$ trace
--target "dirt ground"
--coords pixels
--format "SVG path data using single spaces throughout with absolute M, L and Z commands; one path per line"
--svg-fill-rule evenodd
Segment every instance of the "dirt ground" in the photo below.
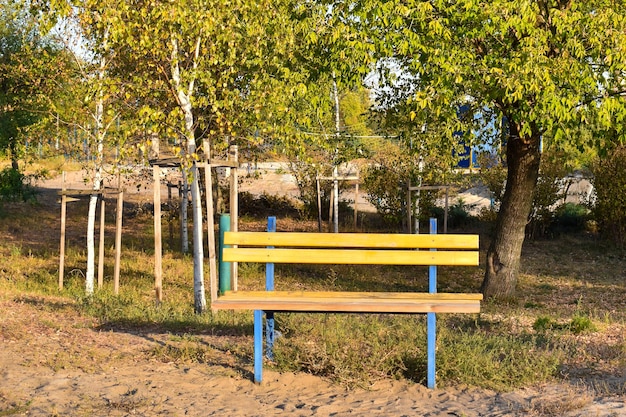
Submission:
M 581 386 L 574 382 L 531 387 L 504 394 L 463 386 L 431 390 L 414 383 L 402 381 L 383 381 L 368 389 L 347 389 L 310 375 L 266 372 L 264 384 L 256 385 L 251 381 L 252 360 L 227 350 L 215 350 L 211 364 L 188 363 L 166 363 L 156 360 L 150 352 L 163 345 L 170 335 L 158 328 L 148 329 L 103 328 L 96 320 L 79 314 L 67 298 L 26 295 L 8 292 L 0 295 L 0 415 L 31 416 L 300 416 L 504 416 L 626 416 L 625 398 L 610 394 L 598 387 Z M 219 336 L 199 335 L 212 347 Z M 45 185 L 61 189 L 58 178 Z M 79 187 L 81 180 L 76 177 L 68 188 Z M 606 383 L 626 384 L 626 370 L 621 380 Z

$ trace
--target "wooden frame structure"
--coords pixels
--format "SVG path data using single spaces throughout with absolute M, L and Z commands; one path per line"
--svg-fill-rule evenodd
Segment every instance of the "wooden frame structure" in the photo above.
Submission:
M 238 225 L 238 147 L 234 145 L 229 148 L 229 160 L 210 160 L 209 154 L 205 153 L 203 162 L 197 163 L 198 168 L 205 168 L 205 187 L 207 222 L 207 232 L 209 275 L 209 283 L 211 299 L 217 297 L 218 286 L 217 261 L 217 252 L 215 236 L 215 229 L 212 186 L 213 184 L 211 168 L 230 168 L 230 203 L 231 211 L 230 230 L 237 231 Z M 150 161 L 153 171 L 153 178 L 154 190 L 153 194 L 154 210 L 154 237 L 155 255 L 154 266 L 156 303 L 162 302 L 162 239 L 160 173 L 162 167 L 180 167 L 180 160 L 176 158 L 165 158 Z M 232 264 L 230 273 L 233 279 L 233 289 L 237 289 L 238 282 L 237 277 L 237 264 Z M 203 149 L 207 150 L 210 148 L 206 140 L 203 144 Z M 168 197 L 171 188 L 168 183 Z
M 338 234 L 338 209 L 334 207 L 338 205 L 338 201 L 335 201 L 335 194 L 338 200 L 338 181 L 355 181 L 354 225 L 354 229 L 356 230 L 358 226 L 357 222 L 358 220 L 358 207 L 359 185 L 359 176 L 341 175 L 336 175 L 333 171 L 333 176 L 316 176 L 316 188 L 318 212 L 318 231 L 322 233 L 322 219 L 321 192 L 320 181 L 323 180 L 333 181 L 333 192 L 330 196 L 329 219 L 329 231 L 332 223 L 334 226 L 333 231 Z
M 59 268 L 58 285 L 60 292 L 64 287 L 64 277 L 65 259 L 67 202 L 78 201 L 77 197 L 97 195 L 100 202 L 100 217 L 99 234 L 98 257 L 98 288 L 102 288 L 104 279 L 104 257 L 105 201 L 104 194 L 108 192 L 117 195 L 115 247 L 114 284 L 114 292 L 117 296 L 119 292 L 119 285 L 121 258 L 121 243 L 123 212 L 123 197 L 124 191 L 121 187 L 120 177 L 118 175 L 118 188 L 105 188 L 99 191 L 91 190 L 72 190 L 66 188 L 66 175 L 64 171 L 62 175 L 63 181 L 62 190 L 57 193 L 61 196 L 60 244 L 59 259 Z

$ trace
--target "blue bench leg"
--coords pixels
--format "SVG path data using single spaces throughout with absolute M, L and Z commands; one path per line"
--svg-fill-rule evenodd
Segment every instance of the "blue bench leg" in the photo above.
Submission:
M 254 382 L 260 384 L 262 381 L 263 359 L 263 310 L 255 310 L 254 313 Z
M 435 388 L 435 368 L 436 334 L 436 313 L 427 313 L 427 386 L 430 390 Z
M 266 312 L 266 324 L 265 328 L 266 334 L 266 344 L 265 355 L 269 360 L 274 361 L 274 356 L 273 351 L 275 340 L 275 327 L 274 312 Z

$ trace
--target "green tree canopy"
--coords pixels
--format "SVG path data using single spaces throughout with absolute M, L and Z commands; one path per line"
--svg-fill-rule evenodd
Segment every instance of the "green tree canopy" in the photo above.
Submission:
M 384 1 L 363 0 L 348 3 L 332 2 L 326 6 L 336 26 L 351 26 L 350 42 L 355 56 L 366 56 L 360 66 L 362 73 L 378 67 L 381 84 L 387 88 L 386 107 L 401 114 L 417 128 L 425 125 L 437 125 L 443 131 L 438 142 L 454 146 L 454 131 L 469 131 L 471 125 L 496 121 L 494 126 L 504 137 L 506 148 L 507 184 L 488 257 L 483 291 L 487 296 L 508 297 L 514 295 L 525 227 L 532 201 L 532 194 L 537 182 L 542 138 L 558 143 L 582 145 L 582 140 L 591 139 L 595 146 L 604 146 L 606 137 L 599 135 L 574 135 L 580 125 L 592 126 L 597 133 L 611 127 L 617 129 L 622 140 L 625 132 L 626 108 L 626 7 L 625 1 L 527 0 L 464 0 L 452 2 L 441 0 L 406 2 L 398 0 Z M 491 114 L 494 118 L 458 118 L 458 109 L 464 105 L 474 112 Z

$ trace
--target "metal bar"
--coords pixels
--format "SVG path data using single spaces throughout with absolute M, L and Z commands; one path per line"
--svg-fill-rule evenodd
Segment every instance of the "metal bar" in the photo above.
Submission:
M 262 332 L 263 310 L 255 310 L 254 313 L 254 382 L 258 384 L 262 383 L 263 359 L 263 330 Z
M 427 387 L 430 389 L 434 389 L 436 385 L 435 379 L 436 371 L 436 313 L 427 313 Z M 437 266 L 431 265 L 429 268 L 429 293 L 437 293 L 437 285 L 436 281 L 437 277 Z M 437 234 L 437 220 L 434 218 L 430 218 L 430 234 Z M 435 251 L 437 249 L 431 249 L 431 251 Z
M 224 245 L 224 233 L 230 229 L 230 214 L 223 214 L 220 216 L 219 235 L 219 289 L 220 293 L 231 290 L 231 271 L 230 262 L 225 262 L 223 256 L 224 248 L 229 246 Z
M 274 359 L 273 351 L 275 339 L 275 328 L 274 311 L 266 311 L 266 357 L 270 360 Z M 275 273 L 274 263 L 268 262 L 266 265 L 266 291 L 274 291 L 275 287 L 274 279 Z M 276 232 L 276 217 L 270 216 L 268 219 L 267 232 Z M 272 248 L 272 246 L 268 246 L 268 248 Z

